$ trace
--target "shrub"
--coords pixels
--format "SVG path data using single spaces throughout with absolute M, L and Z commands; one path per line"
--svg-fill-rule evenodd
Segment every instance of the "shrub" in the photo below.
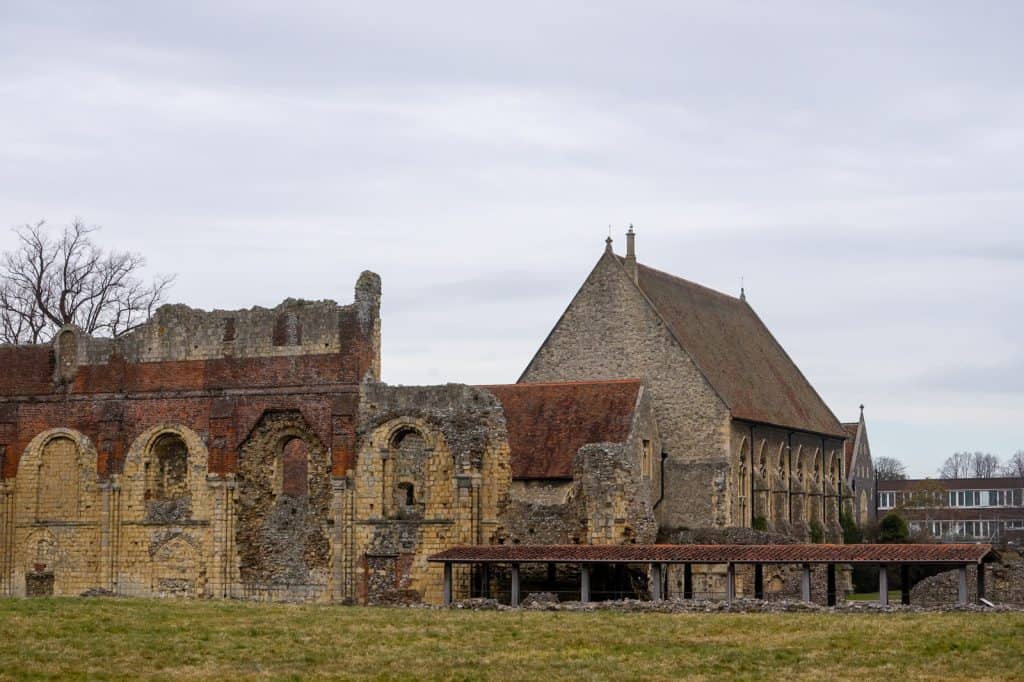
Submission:
M 809 525 L 809 534 L 811 543 L 818 544 L 822 543 L 824 539 L 824 530 L 820 523 L 816 520 L 812 520 Z
M 768 531 L 768 521 L 766 517 L 759 515 L 753 519 L 752 526 L 754 530 L 761 531 Z
M 858 544 L 862 542 L 863 538 L 863 532 L 849 513 L 844 511 L 841 515 L 840 520 L 843 532 L 843 542 L 846 544 Z
M 901 516 L 893 512 L 891 512 L 884 517 L 879 524 L 878 542 L 883 543 L 901 543 L 906 541 L 909 535 L 907 523 Z

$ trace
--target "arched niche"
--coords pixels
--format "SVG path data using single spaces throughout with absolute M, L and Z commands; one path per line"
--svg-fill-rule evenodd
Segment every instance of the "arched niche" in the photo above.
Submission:
M 26 448 L 18 464 L 16 495 L 16 504 L 21 522 L 72 522 L 91 521 L 96 509 L 94 498 L 97 490 L 97 453 L 90 440 L 83 434 L 73 429 L 54 428 L 37 435 Z
M 134 440 L 126 455 L 121 484 L 125 520 L 170 523 L 206 519 L 209 515 L 209 494 L 206 480 L 208 472 L 208 451 L 202 439 L 195 431 L 181 424 L 165 423 L 149 428 Z
M 397 419 L 377 427 L 371 434 L 372 452 L 376 455 L 360 459 L 361 480 L 370 480 L 378 477 L 383 483 L 378 500 L 367 513 L 393 519 L 418 520 L 428 518 L 446 518 L 454 507 L 456 467 L 443 436 L 434 428 L 418 420 Z
M 53 345 L 55 357 L 55 379 L 60 383 L 69 383 L 74 380 L 79 363 L 79 342 L 80 330 L 70 325 L 66 325 L 58 331 L 54 338 Z

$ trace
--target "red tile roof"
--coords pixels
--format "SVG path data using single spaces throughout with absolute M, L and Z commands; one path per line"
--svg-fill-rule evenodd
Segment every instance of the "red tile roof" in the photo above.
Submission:
M 639 286 L 667 326 L 689 354 L 730 409 L 734 418 L 781 426 L 844 438 L 846 433 L 835 416 L 789 356 L 749 305 L 744 301 L 644 265 L 638 265 Z
M 795 544 L 791 545 L 506 545 L 454 547 L 429 557 L 432 562 L 448 561 L 460 563 L 560 562 L 567 563 L 641 563 L 645 562 L 688 563 L 929 563 L 935 564 L 978 563 L 999 558 L 990 544 L 853 544 L 849 545 Z
M 511 452 L 512 476 L 519 479 L 572 479 L 572 459 L 582 445 L 605 442 L 622 443 L 628 438 L 641 386 L 640 380 L 565 382 L 481 386 L 496 396 L 504 408 Z

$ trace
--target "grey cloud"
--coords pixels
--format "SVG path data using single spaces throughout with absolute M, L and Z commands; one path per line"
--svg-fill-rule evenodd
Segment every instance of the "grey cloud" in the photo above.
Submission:
M 138 2 L 11 0 L 0 5 L 0 226 L 78 216 L 104 225 L 103 240 L 146 253 L 153 270 L 179 272 L 173 297 L 205 308 L 274 304 L 287 296 L 347 300 L 358 272 L 370 267 L 384 276 L 385 378 L 394 382 L 514 380 L 599 255 L 610 222 L 620 251 L 626 223 L 638 225 L 640 260 L 734 294 L 743 276 L 752 304 L 840 414 L 879 395 L 962 392 L 995 411 L 1020 378 L 1018 365 L 986 368 L 1020 338 L 1024 249 L 1024 74 L 1019 33 L 1024 7 L 1011 3 L 971 6 L 955 2 L 656 2 L 392 3 Z M 894 424 L 893 442 L 908 442 L 933 427 L 888 406 L 874 418 Z M 955 414 L 947 429 L 960 442 L 991 426 Z M 8 231 L 0 228 L 0 251 L 14 244 Z

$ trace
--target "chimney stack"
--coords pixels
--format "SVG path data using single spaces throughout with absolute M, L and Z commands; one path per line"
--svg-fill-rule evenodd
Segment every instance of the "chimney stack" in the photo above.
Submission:
M 635 282 L 638 282 L 638 272 L 635 248 L 635 231 L 631 223 L 626 235 L 627 243 L 627 250 L 625 260 L 625 266 L 628 272 Z

